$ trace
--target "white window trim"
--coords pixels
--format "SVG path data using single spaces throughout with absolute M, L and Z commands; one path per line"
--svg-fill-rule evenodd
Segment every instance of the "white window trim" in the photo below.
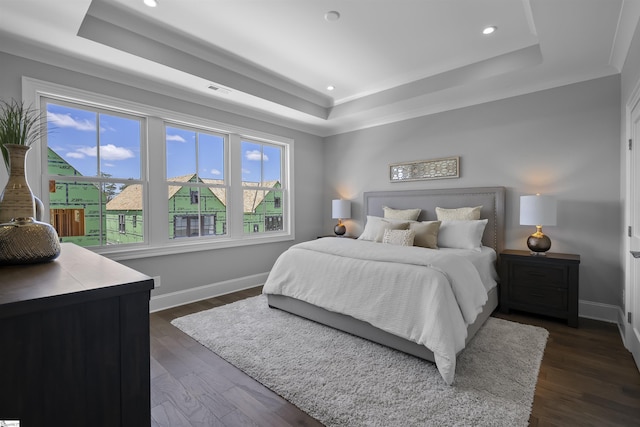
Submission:
M 123 260 L 261 244 L 295 240 L 294 199 L 294 182 L 290 179 L 293 175 L 294 143 L 293 139 L 215 121 L 121 99 L 23 76 L 22 81 L 22 95 L 24 103 L 40 110 L 40 96 L 105 107 L 120 109 L 126 113 L 138 114 L 147 117 L 147 166 L 148 192 L 145 196 L 144 205 L 147 209 L 144 218 L 146 243 L 95 247 L 88 248 L 115 260 Z M 189 126 L 194 126 L 229 135 L 230 153 L 230 169 L 228 178 L 233 182 L 241 182 L 241 171 L 232 165 L 240 165 L 239 153 L 233 150 L 233 141 L 244 138 L 282 145 L 284 149 L 282 180 L 287 183 L 284 200 L 285 218 L 283 231 L 247 235 L 242 233 L 242 222 L 232 221 L 228 224 L 228 236 L 211 238 L 169 239 L 166 230 L 168 215 L 166 199 L 161 196 L 166 188 L 165 145 L 152 152 L 149 141 L 164 141 L 164 121 Z M 42 166 L 43 144 L 35 144 L 32 148 L 31 155 L 27 157 L 27 176 L 32 190 L 48 207 L 48 192 L 43 192 L 43 188 L 48 188 Z M 231 206 L 235 206 L 236 202 L 232 192 Z M 163 214 L 150 216 L 149 212 L 162 212 Z M 233 212 L 228 212 L 228 218 L 233 219 Z M 48 220 L 47 209 L 43 220 Z

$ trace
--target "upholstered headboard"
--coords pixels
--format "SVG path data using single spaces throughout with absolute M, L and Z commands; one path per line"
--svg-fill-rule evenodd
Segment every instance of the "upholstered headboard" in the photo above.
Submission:
M 435 207 L 452 208 L 482 206 L 481 219 L 489 219 L 482 240 L 483 245 L 493 248 L 499 254 L 504 248 L 505 224 L 505 187 L 479 187 L 475 188 L 415 190 L 387 191 L 365 192 L 363 205 L 364 221 L 367 215 L 383 217 L 383 205 L 396 209 L 407 209 L 418 208 L 423 209 L 418 219 L 420 221 L 436 220 Z

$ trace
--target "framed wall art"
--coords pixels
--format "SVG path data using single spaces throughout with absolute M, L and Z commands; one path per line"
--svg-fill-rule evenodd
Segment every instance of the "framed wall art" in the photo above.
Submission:
M 389 167 L 390 181 L 395 182 L 437 179 L 452 178 L 459 178 L 459 156 L 452 157 L 426 160 L 391 164 Z

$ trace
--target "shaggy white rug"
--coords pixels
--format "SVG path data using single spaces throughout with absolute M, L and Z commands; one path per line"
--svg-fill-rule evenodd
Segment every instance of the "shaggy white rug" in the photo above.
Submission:
M 175 319 L 173 324 L 219 355 L 327 426 L 527 426 L 539 369 L 548 335 L 545 329 L 491 317 L 458 358 L 455 381 L 452 386 L 446 385 L 433 364 L 371 342 L 269 307 L 265 296 L 261 295 L 220 307 Z

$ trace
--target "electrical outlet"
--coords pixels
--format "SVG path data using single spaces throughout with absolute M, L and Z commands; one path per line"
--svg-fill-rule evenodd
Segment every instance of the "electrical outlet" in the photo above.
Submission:
M 156 276 L 152 277 L 154 281 L 154 286 L 155 288 L 159 288 L 161 285 L 161 276 Z

